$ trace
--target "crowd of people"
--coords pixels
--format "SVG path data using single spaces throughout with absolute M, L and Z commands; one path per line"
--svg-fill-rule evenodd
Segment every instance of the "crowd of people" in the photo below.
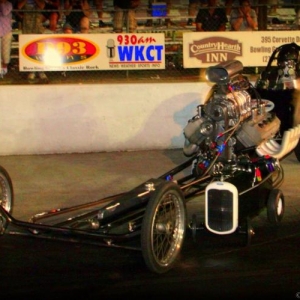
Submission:
M 2 77 L 7 74 L 8 70 L 7 67 L 10 61 L 11 44 L 12 40 L 12 24 L 11 26 L 12 14 L 13 7 L 12 3 L 7 0 L 0 0 L 0 36 L 1 54 L 0 52 L 1 60 L 1 75 Z
M 103 16 L 104 15 L 103 0 L 7 0 L 13 4 L 13 9 L 17 10 L 14 14 L 15 20 L 23 25 L 24 18 L 24 14 L 23 10 L 28 10 L 28 6 L 32 6 L 36 10 L 41 10 L 40 15 L 40 19 L 43 25 L 46 21 L 48 30 L 52 32 L 57 32 L 58 22 L 64 17 L 66 28 L 74 33 L 87 33 L 90 26 L 90 17 L 93 10 L 97 13 L 100 28 L 107 27 L 107 25 L 104 21 Z M 212 31 L 219 30 L 217 23 L 220 22 L 219 17 L 220 13 L 221 22 L 225 21 L 224 14 L 226 17 L 231 30 L 250 30 L 257 29 L 257 16 L 258 12 L 257 7 L 252 8 L 251 4 L 260 5 L 260 2 L 256 0 L 249 1 L 229 0 L 218 1 L 202 0 L 188 0 L 187 13 L 189 17 L 187 21 L 187 26 L 194 26 L 196 30 L 203 31 Z M 113 12 L 109 11 L 112 15 L 113 19 L 113 27 L 115 32 L 121 32 L 123 28 L 129 26 L 129 31 L 133 33 L 136 29 L 136 12 L 142 4 L 145 10 L 145 2 L 148 2 L 148 12 L 149 18 L 144 26 L 153 26 L 152 21 L 152 8 L 155 3 L 166 3 L 166 15 L 168 16 L 163 18 L 166 25 L 170 24 L 172 20 L 168 17 L 172 7 L 172 0 L 157 1 L 155 0 L 113 0 L 111 4 Z M 277 7 L 273 4 L 278 0 L 266 0 L 262 2 L 271 7 Z M 210 22 L 212 27 L 208 26 Z
M 248 31 L 257 30 L 258 24 L 256 11 L 252 8 L 249 0 L 239 0 L 239 6 L 232 6 L 233 1 L 226 1 L 225 6 L 221 7 L 217 7 L 217 0 L 208 0 L 205 8 L 199 10 L 195 20 L 196 27 L 196 31 L 226 31 L 226 24 L 230 23 L 230 29 L 233 31 Z
M 272 8 L 277 7 L 274 3 L 278 0 L 265 0 L 261 2 L 257 0 L 246 1 L 232 0 L 213 1 L 207 0 L 185 0 L 188 2 L 187 11 L 188 18 L 187 25 L 197 27 L 196 23 L 196 18 L 207 18 L 211 20 L 217 18 L 220 11 L 224 12 L 232 29 L 235 30 L 236 26 L 234 26 L 230 20 L 239 19 L 241 26 L 241 30 L 246 27 L 255 28 L 252 24 L 257 22 L 258 6 L 265 5 Z M 105 8 L 103 7 L 104 0 L 41 0 L 43 4 L 41 15 L 41 19 L 43 23 L 47 22 L 49 31 L 57 32 L 57 26 L 58 22 L 66 19 L 67 27 L 72 27 L 74 32 L 82 32 L 80 23 L 83 23 L 84 27 L 90 27 L 89 19 L 94 9 L 97 14 L 100 28 L 107 27 L 103 17 Z M 163 19 L 166 25 L 172 24 L 172 17 L 168 18 L 173 5 L 174 0 L 112 0 L 110 6 L 108 13 L 112 15 L 114 31 L 118 32 L 129 24 L 130 26 L 130 32 L 134 31 L 136 27 L 136 10 L 147 10 L 149 18 L 144 26 L 153 26 L 152 18 L 153 6 L 157 3 L 165 3 L 166 7 L 166 15 Z M 36 2 L 33 0 L 7 0 L 13 3 L 18 3 L 12 7 L 18 10 L 20 9 L 19 2 Z M 245 18 L 242 23 L 241 17 L 246 15 L 257 20 L 247 27 Z M 15 19 L 19 21 L 23 22 L 23 11 L 15 12 Z M 250 13 L 245 12 L 247 5 L 250 10 Z M 214 31 L 214 25 L 213 27 L 208 30 Z M 86 32 L 86 28 L 83 28 L 83 33 Z M 144 6 L 148 4 L 148 8 Z
M 62 33 L 88 33 L 90 26 L 90 17 L 93 9 L 95 9 L 99 20 L 99 27 L 102 28 L 107 26 L 103 18 L 103 0 L 0 0 L 0 22 L 1 60 L 1 70 L 0 77 L 6 75 L 8 71 L 7 67 L 10 61 L 10 56 L 12 37 L 12 17 L 21 24 L 22 34 L 38 34 L 45 33 L 45 22 L 47 22 L 48 32 L 56 33 L 58 28 L 58 24 L 64 14 L 64 23 L 62 29 Z M 251 2 L 257 3 L 257 1 L 243 0 L 224 0 L 220 7 L 218 0 L 188 0 L 188 15 L 187 26 L 194 26 L 195 31 L 223 31 L 227 30 L 238 31 L 258 30 L 258 12 L 256 8 L 251 6 Z M 142 0 L 113 0 L 112 4 L 113 8 L 113 31 L 117 33 L 121 33 L 125 27 L 129 32 L 135 32 L 137 27 L 136 12 L 142 4 Z M 28 73 L 28 81 L 33 83 L 37 76 L 43 81 L 47 81 L 47 75 L 43 72 L 37 73 Z M 172 4 L 172 0 L 166 0 L 166 15 L 163 19 L 167 27 L 170 23 L 170 18 L 168 18 Z M 155 3 L 162 1 L 148 0 L 148 15 L 152 17 L 152 7 Z M 149 18 L 144 26 L 152 26 L 152 18 Z M 274 5 L 274 0 L 266 0 L 265 2 Z

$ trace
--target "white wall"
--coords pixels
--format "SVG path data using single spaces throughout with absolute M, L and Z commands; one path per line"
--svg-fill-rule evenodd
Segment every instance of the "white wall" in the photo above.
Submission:
M 178 148 L 183 147 L 183 129 L 188 121 L 196 112 L 196 106 L 202 102 L 210 87 L 207 83 L 197 83 L 114 84 L 68 85 L 2 86 L 0 90 L 0 155 L 44 154 L 65 153 L 77 153 L 111 151 L 140 150 Z

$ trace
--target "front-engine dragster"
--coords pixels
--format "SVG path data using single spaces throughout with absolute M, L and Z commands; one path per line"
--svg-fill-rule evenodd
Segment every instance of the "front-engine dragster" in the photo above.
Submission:
M 177 261 L 187 231 L 192 231 L 194 238 L 198 229 L 206 229 L 210 234 L 219 235 L 239 234 L 245 245 L 251 241 L 252 229 L 248 221 L 266 208 L 268 219 L 272 224 L 279 225 L 284 213 L 284 194 L 279 188 L 284 178 L 280 160 L 294 148 L 300 135 L 298 127 L 284 133 L 283 139 L 278 137 L 281 122 L 274 113 L 269 112 L 265 102 L 242 74 L 243 66 L 240 61 L 232 60 L 207 69 L 207 79 L 214 84 L 204 103 L 198 106 L 196 115 L 189 120 L 183 131 L 185 139 L 183 153 L 187 157 L 183 163 L 156 178 L 151 178 L 130 191 L 88 203 L 67 208 L 58 208 L 35 215 L 27 222 L 22 222 L 13 218 L 9 212 L 10 205 L 0 206 L 0 235 L 15 234 L 38 238 L 97 244 L 109 247 L 122 247 L 141 251 L 147 267 L 153 272 L 163 273 L 171 269 Z M 187 201 L 205 196 L 204 218 L 205 222 L 200 224 L 195 216 L 198 212 L 192 212 L 191 221 L 187 217 Z M 255 100 L 250 96 L 251 92 L 256 94 Z

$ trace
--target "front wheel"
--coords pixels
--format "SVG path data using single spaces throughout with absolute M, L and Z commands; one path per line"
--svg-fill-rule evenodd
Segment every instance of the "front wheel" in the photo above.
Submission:
M 278 225 L 281 221 L 283 217 L 284 213 L 284 207 L 285 205 L 284 200 L 284 196 L 281 190 L 279 189 L 273 189 L 271 191 L 267 201 L 267 213 L 268 219 L 271 224 Z
M 150 199 L 146 209 L 142 224 L 141 235 L 141 245 L 143 257 L 148 268 L 152 271 L 158 273 L 164 273 L 171 269 L 174 265 L 178 257 L 181 250 L 184 238 L 186 226 L 186 209 L 183 194 L 178 185 L 172 182 L 166 182 L 158 187 Z
M 243 223 L 243 224 L 239 226 L 239 228 L 238 232 L 242 237 L 241 242 L 241 246 L 246 247 L 250 246 L 252 238 L 254 235 L 255 234 L 253 228 L 251 224 L 250 219 L 247 218 Z
M 7 171 L 1 166 L 0 167 L 0 204 L 6 211 L 10 213 L 12 212 L 13 200 L 13 188 L 11 179 Z

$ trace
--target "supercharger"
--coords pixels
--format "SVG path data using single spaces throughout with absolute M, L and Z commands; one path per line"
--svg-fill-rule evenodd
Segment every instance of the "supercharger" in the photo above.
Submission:
M 221 161 L 236 161 L 238 153 L 241 153 L 245 149 L 254 148 L 262 143 L 271 139 L 278 133 L 280 125 L 280 120 L 273 114 L 266 110 L 266 106 L 257 94 L 257 99 L 251 97 L 250 93 L 255 93 L 255 89 L 251 90 L 252 86 L 246 77 L 242 75 L 243 66 L 240 61 L 233 60 L 207 69 L 206 74 L 207 79 L 214 83 L 203 104 L 197 107 L 197 113 L 188 123 L 184 129 L 184 133 L 185 141 L 183 151 L 186 156 L 191 156 L 198 152 L 203 160 L 210 161 L 215 158 Z

